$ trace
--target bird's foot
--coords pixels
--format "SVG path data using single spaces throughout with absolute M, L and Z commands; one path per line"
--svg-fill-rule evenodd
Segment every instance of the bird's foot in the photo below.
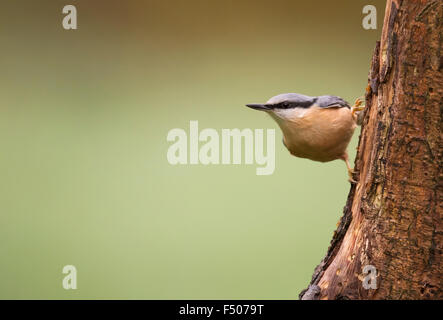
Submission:
M 353 106 L 351 108 L 352 115 L 354 116 L 356 112 L 358 112 L 364 110 L 365 106 L 362 106 L 363 102 L 363 101 L 360 97 L 356 99 Z
M 353 179 L 354 170 L 351 168 L 349 168 L 348 171 L 348 180 L 351 184 L 355 184 L 358 182 Z

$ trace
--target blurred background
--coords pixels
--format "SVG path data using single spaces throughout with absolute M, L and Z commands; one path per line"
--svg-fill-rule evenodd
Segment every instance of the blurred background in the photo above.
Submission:
M 0 299 L 297 299 L 299 292 L 308 285 L 315 267 L 324 256 L 350 190 L 344 162 L 318 163 L 290 156 L 281 142 L 281 132 L 269 116 L 244 107 L 245 103 L 262 102 L 279 93 L 296 92 L 311 95 L 335 94 L 351 102 L 364 93 L 373 49 L 381 33 L 385 1 L 340 1 L 246 0 L 242 1 L 86 0 L 11 0 L 0 3 L 0 64 L 2 72 L 0 79 L 0 167 Z M 166 153 L 171 143 L 166 141 L 167 132 L 174 127 L 188 130 L 190 120 L 199 120 L 199 128 L 276 128 L 276 169 L 272 176 L 255 175 L 256 165 L 216 165 L 172 166 L 167 162 Z M 62 28 L 63 6 L 75 4 L 78 14 L 78 29 L 67 31 Z M 377 30 L 364 30 L 362 9 L 365 4 L 375 5 L 378 11 Z M 77 267 L 77 290 L 62 289 L 62 267 L 69 264 Z M 348 150 L 353 161 L 359 134 L 357 130 Z

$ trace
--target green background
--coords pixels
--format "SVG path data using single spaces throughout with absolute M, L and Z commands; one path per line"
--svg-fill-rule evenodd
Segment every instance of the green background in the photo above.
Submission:
M 281 143 L 281 132 L 269 116 L 244 107 L 245 103 L 262 102 L 279 93 L 297 92 L 309 95 L 336 94 L 352 102 L 364 93 L 374 43 L 380 37 L 385 1 L 172 1 L 2 0 L 0 7 L 0 106 L 1 110 L 0 125 L 0 298 L 75 299 L 294 299 L 308 284 L 315 267 L 323 257 L 341 214 L 349 188 L 344 162 L 319 163 L 292 157 Z M 173 128 L 188 128 L 190 120 L 199 120 L 199 128 L 276 128 L 276 170 L 272 176 L 256 176 L 255 165 L 171 166 L 166 159 L 168 131 Z M 62 28 L 62 7 L 68 4 L 77 5 L 79 30 L 67 31 Z M 371 3 L 378 8 L 378 30 L 362 29 L 362 7 Z M 78 290 L 62 289 L 62 267 L 69 264 L 76 265 L 78 272 Z M 348 150 L 353 160 L 359 132 L 357 130 Z

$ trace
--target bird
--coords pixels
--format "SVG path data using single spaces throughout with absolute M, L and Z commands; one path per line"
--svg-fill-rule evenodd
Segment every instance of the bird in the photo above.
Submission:
M 347 148 L 355 129 L 360 123 L 360 113 L 364 108 L 362 99 L 357 98 L 353 106 L 340 97 L 332 95 L 311 96 L 295 93 L 284 93 L 272 97 L 265 103 L 245 104 L 250 108 L 268 113 L 278 124 L 283 134 L 283 144 L 293 156 L 320 162 L 327 162 L 339 159 L 345 162 L 348 173 L 348 180 L 352 183 L 356 182 L 353 178 L 353 169 L 350 164 Z

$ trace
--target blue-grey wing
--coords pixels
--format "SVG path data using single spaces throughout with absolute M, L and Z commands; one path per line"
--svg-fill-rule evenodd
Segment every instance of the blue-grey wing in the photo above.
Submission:
M 323 95 L 325 96 L 319 96 L 317 99 L 316 103 L 319 107 L 324 108 L 337 108 L 346 107 L 350 109 L 350 106 L 348 102 L 337 96 L 327 95 Z

